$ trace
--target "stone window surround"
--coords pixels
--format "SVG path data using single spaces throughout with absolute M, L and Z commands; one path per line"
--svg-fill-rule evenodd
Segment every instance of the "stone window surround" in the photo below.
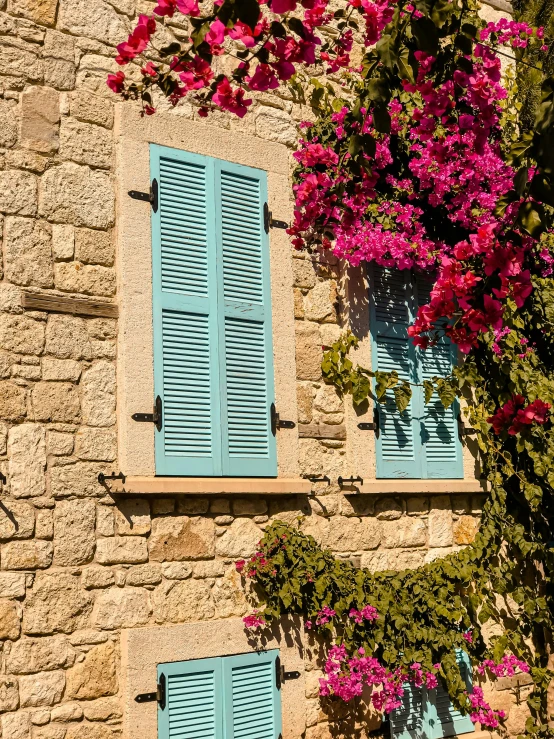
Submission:
M 157 706 L 156 702 L 138 703 L 134 700 L 137 694 L 155 691 L 158 664 L 172 662 L 254 652 L 258 648 L 280 650 L 281 663 L 287 671 L 299 671 L 300 677 L 283 683 L 281 689 L 283 739 L 298 739 L 306 725 L 304 648 L 302 642 L 302 629 L 300 620 L 286 617 L 280 620 L 280 626 L 273 629 L 271 635 L 260 644 L 253 641 L 252 636 L 247 633 L 240 618 L 228 618 L 215 621 L 195 622 L 168 626 L 135 628 L 122 631 L 121 639 L 122 689 L 124 705 L 123 728 L 123 739 L 157 739 Z
M 115 129 L 116 155 L 115 187 L 116 191 L 116 257 L 120 319 L 118 333 L 117 384 L 119 468 L 128 476 L 155 477 L 154 425 L 134 422 L 130 416 L 136 412 L 152 412 L 153 397 L 152 269 L 150 207 L 147 203 L 131 199 L 128 190 L 148 191 L 150 186 L 149 143 L 155 143 L 267 171 L 269 208 L 277 219 L 289 221 L 291 214 L 288 149 L 285 145 L 264 141 L 244 133 L 218 128 L 203 122 L 192 121 L 171 113 L 160 112 L 152 117 L 140 117 L 138 107 L 125 103 L 116 105 Z M 273 228 L 270 232 L 270 256 L 275 385 L 276 406 L 282 417 L 295 420 L 297 416 L 293 295 L 292 257 L 286 232 Z M 303 492 L 307 482 L 298 477 L 298 430 L 279 430 L 277 437 L 278 479 L 282 492 Z M 264 493 L 266 485 L 260 477 L 256 486 L 251 478 L 244 478 L 250 485 L 250 492 Z M 178 478 L 181 492 L 187 492 L 186 477 Z M 166 481 L 174 478 L 155 478 Z

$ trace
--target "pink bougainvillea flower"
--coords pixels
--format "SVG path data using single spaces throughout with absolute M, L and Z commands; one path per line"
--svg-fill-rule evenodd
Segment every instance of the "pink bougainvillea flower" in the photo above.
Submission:
M 233 89 L 228 79 L 225 78 L 217 84 L 217 90 L 212 99 L 214 103 L 222 109 L 234 113 L 241 118 L 246 114 L 248 108 L 252 103 L 252 99 L 244 99 L 245 91 L 240 88 Z
M 282 14 L 296 10 L 297 0 L 272 0 L 271 5 L 271 11 L 277 14 Z
M 118 94 L 122 92 L 124 88 L 125 77 L 125 73 L 123 71 L 119 71 L 114 74 L 109 74 L 107 80 L 107 85 L 113 92 Z
M 272 68 L 266 64 L 258 64 L 258 65 L 253 76 L 247 78 L 247 82 L 250 89 L 260 91 L 265 91 L 279 87 L 279 82 Z

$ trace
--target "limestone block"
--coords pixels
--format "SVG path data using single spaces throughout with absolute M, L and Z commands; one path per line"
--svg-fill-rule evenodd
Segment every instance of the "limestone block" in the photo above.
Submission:
M 314 287 L 316 283 L 316 275 L 313 263 L 308 259 L 304 259 L 294 258 L 292 261 L 294 284 L 295 287 L 310 289 Z
M 19 705 L 19 693 L 17 680 L 12 677 L 2 676 L 0 678 L 0 713 L 3 713 L 7 711 L 15 711 Z
M 233 522 L 234 518 L 232 515 L 219 515 L 214 518 L 214 521 L 216 525 L 221 526 L 225 526 L 229 525 Z
M 406 501 L 407 511 L 408 515 L 423 515 L 428 513 L 429 509 L 429 499 L 424 496 L 409 496 Z
M 82 700 L 90 700 L 116 694 L 118 689 L 115 648 L 112 641 L 92 648 L 87 654 L 84 660 L 78 663 L 67 672 L 67 697 Z M 119 593 L 125 593 L 125 590 L 118 590 Z
M 52 564 L 53 548 L 52 543 L 47 541 L 34 540 L 32 541 L 13 541 L 2 545 L 1 550 L 1 555 L 2 569 L 10 570 L 45 569 Z
M 103 698 L 84 705 L 84 713 L 87 720 L 92 721 L 106 721 L 119 718 L 122 716 L 122 712 L 118 698 Z
M 50 722 L 51 711 L 45 708 L 35 711 L 31 712 L 31 723 L 33 727 L 40 726 L 44 726 Z
M 98 264 L 106 266 L 112 266 L 115 258 L 115 249 L 111 233 L 86 229 L 77 229 L 75 233 L 75 256 L 77 260 L 87 264 Z
M 38 539 L 52 539 L 54 534 L 53 517 L 52 510 L 37 510 L 36 517 L 35 535 Z
M 83 588 L 90 589 L 105 588 L 114 584 L 115 580 L 114 573 L 109 569 L 102 567 L 89 567 L 83 570 L 82 579 Z
M 55 723 L 50 723 L 47 725 L 33 728 L 32 735 L 33 739 L 65 739 L 66 732 L 66 728 L 63 724 Z
M 11 382 L 5 381 L 0 381 L 0 417 L 7 421 L 20 421 L 26 416 L 26 394 L 25 389 Z
M 297 142 L 297 129 L 289 115 L 283 111 L 265 106 L 260 106 L 255 118 L 256 134 L 262 138 L 289 146 L 294 146 Z
M 190 559 L 200 559 L 213 557 L 215 553 L 215 537 L 214 524 L 211 519 L 180 516 L 178 517 L 165 517 L 155 518 L 152 522 L 152 531 L 149 542 L 149 548 L 150 558 L 155 561 L 178 561 Z
M 32 537 L 35 525 L 35 519 L 34 510 L 32 506 L 22 501 L 16 501 L 2 500 L 2 514 L 0 517 L 0 539 L 4 540 L 9 539 L 23 539 Z
M 35 86 L 26 88 L 21 97 L 21 142 L 24 147 L 38 152 L 48 154 L 57 151 L 59 144 L 59 138 L 58 134 L 60 118 L 59 93 L 50 87 L 42 86 Z M 14 2 L 29 2 L 29 0 L 14 0 Z M 42 0 L 47 3 L 50 0 Z
M 0 103 L 0 147 L 7 148 L 14 146 L 17 142 L 18 126 L 18 109 L 15 101 L 9 100 L 2 100 Z
M 401 518 L 403 510 L 401 500 L 394 498 L 380 498 L 377 502 L 375 508 L 375 514 L 379 520 L 396 520 Z
M 87 328 L 89 335 L 93 338 L 101 340 L 111 339 L 115 339 L 117 335 L 117 323 L 115 320 L 106 318 L 93 318 L 87 321 Z
M 117 537 L 101 539 L 97 541 L 96 554 L 97 561 L 102 564 L 130 564 L 146 562 L 148 559 L 148 555 L 146 539 L 132 536 L 134 537 Z
M 107 168 L 111 167 L 112 153 L 112 141 L 111 132 L 100 126 L 75 120 L 65 116 L 61 123 L 60 136 L 60 154 L 63 158 L 68 159 L 91 166 Z
M 345 473 L 344 467 L 345 461 L 343 444 L 340 442 L 329 441 L 329 447 L 315 439 L 303 438 L 299 442 L 299 461 L 301 474 L 305 476 L 325 474 L 332 478 L 335 478 Z
M 43 322 L 34 320 L 26 315 L 20 315 L 0 314 L 0 346 L 6 350 L 22 354 L 38 355 L 42 353 L 44 342 L 45 327 Z
M 317 410 L 327 414 L 336 413 L 343 411 L 343 403 L 333 386 L 323 385 L 317 391 L 314 402 L 314 406 Z
M 218 538 L 216 545 L 216 553 L 221 556 L 234 558 L 251 556 L 256 550 L 262 535 L 261 530 L 249 518 L 240 518 L 234 520 L 232 524 L 226 529 L 223 535 Z
M 366 495 L 358 495 L 354 496 L 343 496 L 340 501 L 341 516 L 372 516 L 374 513 L 374 500 L 372 496 Z
M 150 604 L 148 590 L 136 588 L 112 588 L 99 594 L 95 604 L 92 619 L 93 625 L 98 628 L 109 629 L 130 628 L 146 624 L 152 612 L 152 608 Z
M 249 608 L 239 574 L 233 566 L 226 574 L 223 578 L 218 578 L 215 583 L 212 592 L 213 600 L 218 618 L 226 618 L 234 616 L 243 616 Z
M 92 598 L 89 593 L 81 589 L 78 577 L 67 573 L 59 572 L 52 573 L 37 573 L 34 585 L 27 597 L 23 618 L 23 631 L 27 634 L 50 634 L 58 632 L 70 633 L 87 626 L 92 607 Z
M 5 156 L 6 168 L 11 169 L 21 169 L 40 174 L 45 171 L 49 163 L 49 158 L 28 150 L 20 149 L 14 150 L 7 150 Z
M 300 320 L 304 319 L 305 315 L 304 310 L 304 296 L 302 291 L 298 288 L 293 288 L 294 310 L 294 318 Z
M 165 562 L 161 564 L 162 569 L 162 573 L 164 577 L 170 580 L 183 580 L 189 578 L 192 573 L 192 568 L 190 564 L 186 562 Z
M 177 500 L 177 511 L 179 514 L 190 515 L 198 515 L 207 513 L 209 508 L 209 499 L 195 496 Z
M 106 297 L 114 296 L 116 287 L 115 273 L 112 269 L 96 265 L 84 265 L 79 262 L 62 262 L 54 265 L 54 279 L 56 288 L 62 291 L 72 292 Z
M 373 518 L 357 519 L 359 518 L 336 517 L 331 520 L 326 546 L 337 552 L 356 551 L 374 549 L 378 546 L 381 540 L 382 530 L 382 524 Z
M 65 260 L 72 259 L 74 254 L 74 232 L 75 230 L 73 226 L 64 224 L 54 224 L 52 227 L 52 249 L 55 260 Z
M 1 717 L 2 727 L 2 739 L 31 739 L 31 733 L 30 714 L 27 712 L 19 712 L 17 713 L 9 713 Z
M 21 573 L 12 573 L 2 572 L 0 575 L 0 598 L 21 598 L 25 596 L 26 586 L 25 574 Z
M 42 379 L 48 381 L 67 381 L 76 382 L 79 378 L 81 374 L 81 365 L 77 361 L 69 359 L 70 360 L 57 359 L 45 356 L 42 360 Z
M 0 44 L 0 74 L 5 76 L 22 77 L 34 81 L 41 81 L 43 74 L 43 68 L 41 60 L 37 58 L 36 49 L 33 45 L 14 39 L 10 40 L 9 36 L 4 38 L 1 46 Z M 14 80 L 15 86 L 19 86 L 19 80 Z
M 79 463 L 53 467 L 50 472 L 51 492 L 54 497 L 59 498 L 74 496 L 88 497 L 95 496 L 99 497 L 105 493 L 105 488 L 98 483 L 98 475 L 101 471 L 105 471 L 104 467 L 99 463 L 85 462 L 77 462 Z
M 75 703 L 65 703 L 52 709 L 50 717 L 52 721 L 65 723 L 72 721 L 77 721 L 83 718 L 83 710 L 79 704 Z
M 79 421 L 81 416 L 79 397 L 77 389 L 73 384 L 62 382 L 39 382 L 34 385 L 31 395 L 31 401 L 34 419 L 41 421 L 50 421 L 64 423 L 75 423 Z
M 113 509 L 110 507 L 102 505 L 97 507 L 97 515 L 96 522 L 98 536 L 113 536 L 115 531 L 115 525 Z
M 385 571 L 391 569 L 389 563 L 389 550 L 385 550 L 379 549 L 371 552 L 363 553 L 360 562 L 362 568 L 366 568 L 372 572 L 376 572 Z
M 74 89 L 75 84 L 76 70 L 75 64 L 69 61 L 53 58 L 43 58 L 43 67 L 44 83 L 58 90 L 69 90 Z
M 114 511 L 116 529 L 118 534 L 123 536 L 128 535 L 141 535 L 148 534 L 151 529 L 151 525 L 150 510 L 148 501 L 142 498 L 136 498 L 134 499 L 126 499 L 119 501 Z
M 337 318 L 336 304 L 337 298 L 336 283 L 333 281 L 326 280 L 324 281 L 318 281 L 315 286 L 308 294 L 305 301 L 305 315 L 308 320 L 322 322 L 336 322 Z
M 45 672 L 34 675 L 19 677 L 20 702 L 22 707 L 52 706 L 60 701 L 65 687 L 65 674 L 62 670 L 61 671 Z
M 7 454 L 7 446 L 8 426 L 6 423 L 0 422 L 0 455 L 3 456 Z
M 92 228 L 106 228 L 114 223 L 114 196 L 113 187 L 108 174 L 95 170 L 91 170 L 87 167 L 68 162 L 45 171 L 41 181 L 40 214 L 53 222 L 67 223 Z
M 221 560 L 206 560 L 204 561 L 199 561 L 194 563 L 193 572 L 193 577 L 197 579 L 214 578 L 223 576 L 225 572 L 225 563 Z
M 170 498 L 154 498 L 151 502 L 152 515 L 165 515 L 173 513 L 175 509 L 175 500 Z
M 58 26 L 60 30 L 67 31 L 73 35 L 96 39 L 104 43 L 114 46 L 120 43 L 121 38 L 125 38 L 129 32 L 129 27 L 111 6 L 102 0 L 66 0 L 60 7 Z
M 20 607 L 15 601 L 4 599 L 0 601 L 0 640 L 8 639 L 13 640 L 18 639 L 21 630 Z
M 17 16 L 21 16 L 41 25 L 53 26 L 55 22 L 57 4 L 57 0 L 9 0 L 8 5 L 8 9 L 10 13 Z
M 22 638 L 12 645 L 6 656 L 6 668 L 8 672 L 19 675 L 24 674 L 32 674 L 38 672 L 55 670 L 70 667 L 74 664 L 76 652 L 64 636 L 55 636 L 53 637 L 43 637 L 38 639 L 30 638 Z
M 453 542 L 453 538 L 452 515 L 450 509 L 432 508 L 429 514 L 428 520 L 429 532 L 429 547 L 444 547 L 451 546 Z
M 116 387 L 115 368 L 113 364 L 107 361 L 101 360 L 94 365 L 83 374 L 82 384 L 83 388 L 83 421 L 90 426 L 109 426 L 115 424 L 115 391 Z
M 307 424 L 311 422 L 313 417 L 313 394 L 312 385 L 305 383 L 307 384 L 297 384 L 297 395 L 298 417 L 298 422 Z
M 57 456 L 67 456 L 72 454 L 74 446 L 74 435 L 53 431 L 47 431 L 47 445 L 48 453 Z
M 70 112 L 71 116 L 81 121 L 92 123 L 109 128 L 113 127 L 114 104 L 109 100 L 101 98 L 97 95 L 90 94 L 86 91 L 80 90 L 72 94 L 70 98 Z
M 388 565 L 389 569 L 400 571 L 400 570 L 415 569 L 425 564 L 425 552 L 422 550 L 416 550 L 406 551 L 404 550 L 394 551 L 388 550 Z
M 160 583 L 162 578 L 160 565 L 151 564 L 145 564 L 133 567 L 129 570 L 126 577 L 125 584 L 129 586 L 133 586 L 156 585 Z
M 113 461 L 117 455 L 117 445 L 116 434 L 114 430 L 108 429 L 89 427 L 81 427 L 75 437 L 75 453 L 77 457 L 87 460 Z
M 472 543 L 479 528 L 479 520 L 471 516 L 462 515 L 454 525 L 453 534 L 454 539 L 454 544 L 459 545 L 466 545 Z
M 57 503 L 54 513 L 54 564 L 60 566 L 70 566 L 86 564 L 92 560 L 94 554 L 95 540 L 95 504 L 93 500 L 82 499 L 80 500 L 62 500 Z
M 116 735 L 109 727 L 101 724 L 90 724 L 83 722 L 69 725 L 64 739 L 115 739 Z
M 29 498 L 43 495 L 45 490 L 46 445 L 44 428 L 37 424 L 26 423 L 11 428 L 8 435 L 9 472 L 12 495 L 17 498 Z
M 37 179 L 35 175 L 19 170 L 5 170 L 0 172 L 0 211 L 9 214 L 16 214 L 30 216 L 36 215 L 37 209 Z
M 62 314 L 54 314 L 48 316 L 46 332 L 46 352 L 60 359 L 92 359 L 90 339 L 84 319 Z M 62 377 L 58 379 L 71 379 Z
M 421 519 L 408 517 L 404 517 L 397 520 L 382 522 L 383 533 L 382 544 L 385 549 L 407 548 L 425 546 L 426 542 L 427 531 L 425 522 Z
M 74 40 L 71 36 L 52 29 L 47 29 L 45 36 L 43 50 L 44 56 L 58 58 L 73 62 L 75 58 L 75 45 Z
M 297 379 L 302 380 L 306 380 L 317 381 L 321 379 L 321 363 L 322 359 L 321 338 L 317 325 L 308 323 L 296 323 L 296 361 Z
M 177 623 L 202 620 L 212 618 L 215 611 L 211 593 L 209 586 L 202 580 L 187 579 L 179 581 L 165 582 L 153 592 L 154 617 L 157 623 Z
M 451 547 L 444 548 L 440 548 L 430 549 L 426 552 L 425 557 L 425 562 L 428 563 L 435 561 L 437 559 L 445 557 L 453 551 Z
M 250 515 L 258 515 L 267 513 L 268 507 L 266 501 L 262 499 L 248 498 L 243 499 L 239 498 L 233 501 L 233 512 L 235 516 Z
M 52 268 L 51 235 L 51 228 L 45 222 L 17 217 L 8 217 L 6 221 L 5 240 L 5 276 L 15 284 L 24 286 L 51 287 L 53 283 Z

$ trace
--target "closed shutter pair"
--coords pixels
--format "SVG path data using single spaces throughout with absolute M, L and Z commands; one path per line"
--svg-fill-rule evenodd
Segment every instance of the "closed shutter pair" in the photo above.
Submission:
M 434 346 L 424 350 L 415 347 L 407 332 L 408 327 L 414 321 L 419 307 L 427 303 L 432 285 L 430 279 L 423 276 L 413 276 L 409 271 L 391 270 L 376 265 L 370 267 L 370 320 L 372 339 L 372 368 L 385 372 L 396 370 L 401 378 L 411 382 L 413 395 L 407 410 L 402 414 L 397 411 L 391 390 L 385 403 L 377 404 L 379 420 L 379 433 L 376 444 L 378 478 L 463 478 L 462 452 L 457 423 L 458 403 L 454 403 L 449 409 L 445 409 L 436 393 L 428 404 L 424 404 L 424 395 L 421 383 L 436 376 L 443 377 L 449 375 L 456 362 L 456 347 L 444 337 Z
M 276 476 L 276 442 L 271 430 L 270 408 L 274 397 L 268 238 L 264 230 L 263 211 L 267 197 L 266 172 L 154 145 L 150 149 L 152 178 L 158 181 L 159 207 L 152 215 L 153 269 L 154 371 L 155 395 L 162 399 L 162 425 L 155 438 L 157 475 L 200 476 Z
M 281 712 L 280 693 L 277 686 L 276 673 L 279 650 L 163 664 L 158 666 L 158 680 L 164 674 L 166 689 L 166 701 L 158 709 L 158 739 L 278 739 L 281 733 Z

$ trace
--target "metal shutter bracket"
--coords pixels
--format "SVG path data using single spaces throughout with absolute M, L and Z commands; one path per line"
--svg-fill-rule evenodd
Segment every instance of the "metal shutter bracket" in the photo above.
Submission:
M 133 199 L 151 203 L 152 209 L 155 213 L 158 211 L 158 194 L 159 190 L 157 181 L 154 177 L 151 184 L 150 190 L 148 193 L 134 190 L 128 191 L 128 195 Z
M 138 413 L 132 414 L 132 419 L 137 422 L 154 423 L 158 431 L 162 431 L 162 420 L 163 416 L 162 411 L 162 401 L 159 395 L 156 398 L 155 404 L 153 409 L 153 413 Z
M 269 209 L 268 203 L 264 203 L 264 207 L 263 211 L 264 217 L 264 229 L 266 233 L 269 233 L 269 229 L 272 228 L 287 229 L 290 225 L 284 221 L 276 219 L 273 219 L 271 211 Z
M 159 704 L 160 709 L 164 710 L 166 705 L 166 680 L 165 676 L 162 672 L 155 692 L 145 693 L 139 694 L 135 696 L 135 700 L 137 703 L 156 702 Z
M 284 667 L 285 666 L 281 665 L 280 657 L 277 657 L 275 662 L 276 680 L 276 686 L 279 691 L 282 686 L 282 684 L 288 680 L 292 680 L 297 679 L 301 676 L 299 671 L 285 671 Z

